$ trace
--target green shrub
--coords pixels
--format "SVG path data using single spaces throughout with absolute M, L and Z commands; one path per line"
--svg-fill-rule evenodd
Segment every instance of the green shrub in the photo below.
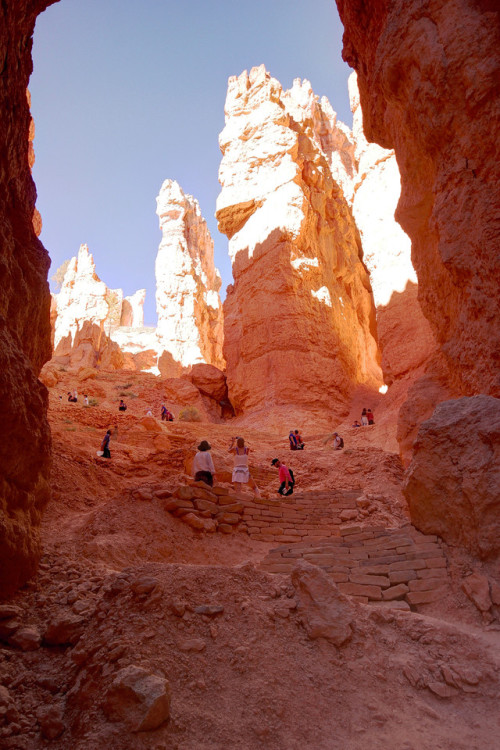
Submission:
M 192 406 L 187 406 L 182 409 L 179 413 L 179 420 L 183 421 L 192 422 L 198 422 L 203 421 L 199 411 L 196 407 Z

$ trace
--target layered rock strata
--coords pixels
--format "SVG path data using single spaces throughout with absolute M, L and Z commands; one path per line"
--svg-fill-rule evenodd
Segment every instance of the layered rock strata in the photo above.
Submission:
M 2 436 L 0 443 L 0 598 L 9 595 L 35 571 L 40 549 L 38 529 L 41 511 L 49 496 L 48 481 L 51 442 L 47 418 L 47 391 L 37 379 L 41 366 L 50 356 L 50 296 L 47 281 L 49 262 L 47 253 L 37 237 L 33 225 L 36 193 L 30 170 L 29 145 L 31 120 L 26 92 L 32 67 L 31 55 L 32 37 L 36 17 L 49 3 L 45 0 L 20 3 L 4 3 L 0 11 L 0 58 L 3 62 L 0 80 L 0 255 L 0 420 Z
M 401 3 L 376 0 L 368 4 L 358 0 L 336 0 L 345 27 L 343 57 L 357 71 L 366 137 L 386 148 L 394 148 L 401 174 L 402 190 L 396 218 L 412 240 L 412 259 L 419 279 L 419 301 L 447 361 L 454 387 L 469 395 L 481 391 L 497 396 L 500 391 L 499 369 L 500 335 L 498 239 L 500 162 L 491 156 L 496 152 L 497 133 L 493 124 L 499 120 L 500 32 L 498 9 L 491 3 L 449 2 L 434 0 L 424 6 L 417 0 Z
M 164 353 L 163 360 L 160 356 L 160 370 L 169 375 L 179 375 L 183 368 L 198 363 L 205 363 L 220 367 L 224 366 L 222 350 L 223 332 L 222 306 L 219 295 L 221 283 L 220 275 L 214 264 L 213 241 L 196 199 L 185 193 L 174 180 L 165 180 L 157 198 L 157 214 L 162 235 L 155 266 L 157 287 L 156 296 L 158 320 L 157 331 L 160 352 Z
M 330 420 L 333 413 L 340 413 L 354 385 L 360 382 L 380 383 L 374 309 L 369 279 L 362 257 L 360 239 L 342 188 L 346 167 L 330 157 L 335 141 L 330 109 L 314 95 L 308 82 L 295 81 L 292 90 L 286 91 L 262 66 L 230 79 L 226 103 L 226 124 L 219 141 L 223 156 L 219 176 L 223 188 L 217 202 L 218 228 L 228 236 L 235 285 L 229 287 L 225 305 L 225 352 L 230 400 L 238 413 L 261 410 L 266 420 L 278 422 L 293 403 L 297 417 Z M 347 162 L 347 172 L 355 168 Z M 342 131 L 336 138 L 345 139 Z

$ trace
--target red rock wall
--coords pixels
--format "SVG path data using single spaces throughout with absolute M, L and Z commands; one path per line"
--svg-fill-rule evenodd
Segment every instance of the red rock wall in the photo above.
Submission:
M 345 27 L 343 57 L 357 71 L 366 137 L 387 148 L 395 148 L 402 181 L 402 192 L 397 213 L 398 220 L 412 240 L 412 259 L 419 279 L 419 300 L 446 358 L 453 386 L 467 396 L 479 391 L 500 396 L 499 367 L 500 350 L 498 237 L 500 217 L 499 184 L 500 160 L 495 157 L 498 136 L 494 124 L 499 122 L 500 42 L 498 4 L 490 0 L 407 0 L 401 3 L 394 0 L 336 0 Z
M 47 405 L 47 389 L 36 379 L 41 367 L 50 356 L 50 300 L 47 278 L 49 259 L 33 228 L 36 193 L 30 172 L 29 151 L 30 115 L 26 93 L 32 66 L 31 55 L 32 37 L 36 15 L 51 3 L 44 0 L 10 0 L 0 5 L 0 58 L 3 62 L 0 83 L 0 430 L 0 598 L 9 595 L 34 572 L 39 554 L 38 526 L 42 507 L 48 498 L 48 479 L 50 460 L 50 433 L 46 417 Z

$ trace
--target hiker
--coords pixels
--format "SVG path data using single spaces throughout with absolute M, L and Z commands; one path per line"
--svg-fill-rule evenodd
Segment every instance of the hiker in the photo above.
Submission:
M 78 401 L 78 393 L 76 389 L 73 392 L 73 401 L 76 402 Z
M 121 399 L 118 407 L 119 411 L 124 412 L 127 410 L 127 407 L 123 399 Z
M 255 482 L 250 475 L 248 464 L 248 459 L 250 448 L 246 446 L 243 437 L 232 437 L 228 451 L 234 454 L 234 463 L 232 475 L 232 480 L 233 486 L 237 495 L 241 490 L 242 484 L 250 484 L 256 497 L 260 497 L 260 492 Z
M 278 458 L 274 458 L 271 463 L 271 465 L 279 469 L 279 479 L 281 483 L 277 492 L 282 495 L 288 496 L 292 494 L 295 482 L 293 472 L 282 462 Z
M 334 450 L 340 450 L 344 448 L 344 443 L 343 438 L 336 432 L 333 433 L 334 439 L 333 446 Z
M 361 416 L 361 422 L 362 426 L 368 426 L 368 420 L 366 407 L 365 409 L 364 407 Z
M 297 450 L 303 450 L 305 446 L 305 443 L 304 443 L 298 430 L 295 430 L 294 432 L 297 443 Z
M 374 425 L 374 416 L 372 411 L 369 407 L 366 411 L 366 415 L 368 420 L 368 425 Z
M 153 416 L 151 409 L 149 408 L 146 413 L 146 416 L 151 417 Z
M 84 402 L 85 406 L 88 406 L 89 404 L 88 396 L 85 393 L 84 398 Z
M 211 445 L 206 440 L 202 440 L 198 447 L 198 451 L 195 455 L 193 462 L 192 471 L 195 481 L 203 481 L 212 488 L 215 473 L 215 469 L 212 457 L 209 452 L 211 449 Z
M 351 426 L 353 428 L 357 428 L 361 427 L 360 421 L 356 420 L 355 421 Z
M 161 420 L 164 421 L 173 421 L 174 418 L 172 413 L 168 410 L 164 403 L 163 405 L 162 403 L 161 410 Z
M 69 393 L 68 391 L 68 402 L 76 402 L 77 400 L 70 391 Z
M 111 458 L 110 450 L 109 449 L 109 445 L 111 437 L 111 431 L 112 430 L 108 429 L 102 441 L 101 445 L 102 457 L 105 458 Z
M 294 430 L 291 430 L 288 437 L 290 445 L 290 450 L 294 451 L 298 449 L 298 445 L 296 437 L 293 431 Z

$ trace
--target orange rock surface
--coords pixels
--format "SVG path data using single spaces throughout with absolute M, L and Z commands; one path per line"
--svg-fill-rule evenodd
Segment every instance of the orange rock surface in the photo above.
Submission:
M 296 81 L 288 92 L 261 66 L 230 80 L 226 102 L 226 126 L 219 139 L 223 156 L 219 177 L 223 188 L 216 205 L 220 230 L 227 234 L 235 281 L 225 298 L 225 351 L 229 397 L 238 414 L 258 411 L 267 423 L 284 424 L 286 409 L 293 403 L 297 418 L 330 421 L 332 414 L 341 412 L 354 385 L 360 382 L 382 383 L 375 334 L 375 314 L 368 275 L 362 262 L 359 236 L 339 183 L 335 181 L 319 135 L 326 116 L 308 82 Z
M 448 2 L 435 0 L 424 7 L 416 0 L 401 4 L 376 0 L 368 4 L 358 0 L 336 0 L 345 29 L 343 57 L 357 71 L 365 133 L 368 139 L 396 152 L 403 187 L 396 216 L 412 241 L 412 258 L 419 280 L 419 301 L 446 358 L 455 387 L 468 395 L 481 391 L 499 396 L 500 311 L 498 249 L 494 238 L 498 238 L 500 165 L 493 157 L 498 134 L 493 124 L 499 120 L 500 30 L 498 11 L 491 3 Z
M 33 573 L 40 551 L 38 528 L 41 510 L 49 497 L 48 480 L 51 444 L 46 414 L 47 400 L 45 387 L 36 379 L 43 363 L 50 357 L 50 331 L 49 320 L 50 298 L 47 280 L 49 259 L 33 228 L 36 193 L 30 171 L 29 150 L 31 119 L 26 93 L 31 69 L 31 38 L 37 13 L 48 5 L 44 1 L 4 5 L 0 14 L 0 56 L 3 62 L 0 84 L 1 115 L 0 128 L 0 272 L 0 420 L 2 435 L 0 442 L 0 597 L 10 594 Z

